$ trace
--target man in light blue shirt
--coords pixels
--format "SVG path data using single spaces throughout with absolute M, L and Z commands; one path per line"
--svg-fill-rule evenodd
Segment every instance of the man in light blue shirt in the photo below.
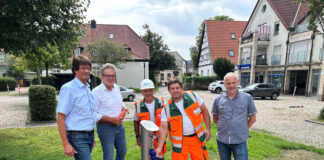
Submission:
M 217 142 L 219 151 L 220 159 L 223 160 L 231 160 L 231 153 L 233 153 L 235 160 L 247 160 L 248 158 L 247 144 L 246 142 L 249 136 L 249 128 L 255 123 L 257 110 L 256 110 L 252 96 L 246 93 L 238 91 L 238 87 L 239 81 L 234 73 L 231 72 L 225 75 L 224 80 L 224 84 L 227 92 L 217 97 L 214 102 L 212 111 L 213 117 L 213 121 L 218 125 L 217 138 Z
M 91 70 L 91 63 L 89 59 L 82 55 L 73 57 L 72 67 L 72 71 L 75 76 L 73 80 L 63 85 L 60 91 L 57 109 L 58 116 L 57 117 L 57 123 L 59 132 L 61 137 L 62 143 L 64 149 L 64 153 L 68 156 L 73 156 L 77 160 L 91 160 L 91 155 L 92 147 L 95 145 L 94 140 L 94 127 L 95 125 L 94 114 L 93 114 L 95 105 L 93 96 L 90 90 L 89 85 L 87 81 L 89 78 Z

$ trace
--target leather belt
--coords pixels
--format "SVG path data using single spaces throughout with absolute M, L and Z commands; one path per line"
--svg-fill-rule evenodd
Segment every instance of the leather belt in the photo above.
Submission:
M 65 132 L 68 134 L 78 133 L 83 134 L 88 134 L 89 135 L 94 134 L 94 130 L 88 131 L 81 131 L 73 130 L 69 130 Z

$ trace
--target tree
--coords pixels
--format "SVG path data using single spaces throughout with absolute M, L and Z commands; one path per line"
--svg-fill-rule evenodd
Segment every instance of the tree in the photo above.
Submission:
M 38 1 L 12 0 L 2 0 L 0 3 L 1 16 L 0 14 L 0 48 L 3 48 L 5 52 L 17 56 L 21 56 L 31 63 L 33 62 L 36 67 L 39 83 L 41 85 L 40 74 L 40 67 L 44 60 L 49 56 L 43 53 L 51 53 L 49 47 L 57 46 L 59 51 L 64 51 L 63 55 L 66 55 L 66 48 L 70 48 L 75 47 L 75 45 L 78 41 L 79 36 L 82 36 L 83 32 L 81 29 L 82 21 L 85 17 L 83 14 L 91 1 L 87 0 L 74 1 L 76 0 L 48 0 L 44 1 L 36 0 Z
M 231 72 L 235 71 L 234 70 L 235 65 L 229 60 L 228 59 L 223 57 L 220 57 L 216 59 L 215 60 L 213 64 L 213 69 L 215 73 L 216 73 L 219 78 L 223 79 L 226 74 L 226 73 Z
M 150 56 L 149 67 L 150 73 L 154 73 L 152 72 L 162 70 L 169 69 L 174 69 L 176 66 L 175 61 L 175 57 L 172 55 L 171 55 L 168 53 L 169 49 L 167 45 L 165 44 L 164 43 L 162 38 L 163 37 L 158 34 L 151 31 L 148 24 L 144 24 L 143 27 L 146 31 L 146 33 L 142 36 L 141 37 L 144 41 L 148 43 L 150 47 Z
M 92 61 L 92 62 L 96 63 L 100 66 L 108 62 L 114 64 L 118 67 L 120 67 L 120 65 L 118 64 L 125 62 L 125 59 L 130 59 L 130 56 L 131 52 L 124 48 L 119 44 L 115 42 L 108 40 L 102 39 L 93 42 L 87 46 L 87 50 L 88 50 L 90 54 L 90 58 Z
M 27 54 L 34 54 L 34 52 L 27 52 L 30 50 L 36 50 L 39 48 L 47 47 L 49 43 L 51 46 L 63 44 L 65 43 L 78 41 L 78 36 L 81 36 L 81 31 L 80 27 L 83 23 L 82 21 L 85 17 L 83 14 L 91 1 L 87 0 L 81 0 L 77 1 L 73 0 L 44 0 L 46 1 L 36 0 L 29 1 L 23 0 L 2 0 L 0 3 L 1 16 L 0 14 L 0 48 L 3 48 L 5 52 L 16 55 Z
M 23 72 L 24 70 L 23 69 L 19 69 L 14 66 L 15 62 L 15 57 L 11 55 L 12 56 L 7 55 L 8 62 L 7 60 L 8 68 L 8 70 L 6 72 L 6 76 L 12 77 L 16 79 L 16 80 L 20 80 L 24 78 L 24 72 Z
M 309 4 L 310 17 L 309 24 L 308 28 L 312 30 L 313 30 L 314 34 L 317 33 L 322 34 L 324 37 L 324 0 L 305 0 L 308 1 L 310 5 Z M 321 30 L 318 29 L 321 28 Z
M 198 29 L 199 33 L 198 34 L 196 37 L 196 42 L 195 46 L 191 46 L 189 50 L 190 52 L 190 53 L 194 68 L 197 69 L 198 65 L 197 63 L 198 61 L 198 57 L 199 59 L 198 55 L 200 44 L 201 39 L 204 29 L 204 25 L 206 20 L 204 20 L 200 25 Z M 230 16 L 223 15 L 219 15 L 221 16 L 216 16 L 212 18 L 207 19 L 207 20 L 211 20 L 228 21 L 232 21 L 235 19 L 228 17 Z

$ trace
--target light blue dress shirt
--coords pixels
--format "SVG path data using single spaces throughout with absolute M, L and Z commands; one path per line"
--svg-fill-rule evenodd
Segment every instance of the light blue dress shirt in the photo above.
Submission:
M 66 115 L 66 119 L 65 122 L 66 126 L 66 130 L 83 131 L 88 131 L 93 130 L 95 125 L 94 114 L 94 108 L 95 104 L 94 101 L 94 97 L 91 92 L 88 84 L 84 85 L 79 79 L 75 78 L 73 80 L 63 85 L 60 90 L 59 94 L 59 98 L 56 112 Z

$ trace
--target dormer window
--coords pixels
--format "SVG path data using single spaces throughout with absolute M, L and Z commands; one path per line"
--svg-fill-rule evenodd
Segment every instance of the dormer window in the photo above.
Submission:
M 237 39 L 236 38 L 234 33 L 231 33 L 231 39 L 233 40 Z

